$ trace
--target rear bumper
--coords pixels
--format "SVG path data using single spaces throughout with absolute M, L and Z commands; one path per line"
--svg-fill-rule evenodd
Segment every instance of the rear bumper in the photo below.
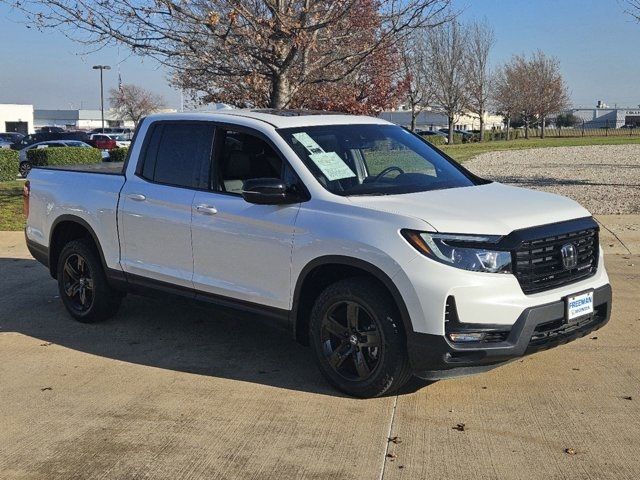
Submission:
M 408 339 L 408 351 L 414 372 L 417 376 L 428 379 L 439 379 L 482 372 L 494 368 L 517 358 L 566 343 L 586 335 L 608 323 L 611 313 L 612 293 L 610 284 L 594 289 L 594 314 L 575 323 L 565 323 L 565 301 L 559 301 L 525 309 L 510 329 L 501 329 L 494 332 L 504 335 L 504 340 L 499 342 L 453 343 L 444 336 L 418 333 L 412 333 Z
M 25 238 L 27 247 L 31 255 L 39 262 L 48 268 L 49 268 L 49 249 L 46 247 L 34 241 L 29 239 L 27 235 L 25 229 Z

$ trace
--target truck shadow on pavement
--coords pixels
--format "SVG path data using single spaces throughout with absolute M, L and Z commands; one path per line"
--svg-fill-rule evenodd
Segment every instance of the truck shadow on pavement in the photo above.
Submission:
M 0 258 L 0 333 L 10 331 L 79 351 L 127 362 L 194 374 L 220 377 L 288 389 L 333 396 L 345 396 L 329 385 L 321 376 L 313 360 L 311 350 L 295 342 L 289 333 L 268 324 L 268 320 L 238 316 L 231 311 L 194 303 L 177 297 L 154 298 L 130 295 L 125 298 L 117 315 L 108 321 L 96 324 L 82 324 L 72 319 L 67 313 L 58 296 L 57 285 L 44 267 L 32 259 Z M 400 393 L 411 393 L 430 383 L 414 378 Z

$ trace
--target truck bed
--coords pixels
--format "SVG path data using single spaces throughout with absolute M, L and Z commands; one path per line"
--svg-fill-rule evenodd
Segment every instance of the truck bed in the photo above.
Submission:
M 117 230 L 117 209 L 120 191 L 125 182 L 125 177 L 122 171 L 122 163 L 102 163 L 98 164 L 37 168 L 33 168 L 28 176 L 31 187 L 26 233 L 28 239 L 44 247 L 48 248 L 55 221 L 65 220 L 66 215 L 81 220 L 100 240 L 105 262 L 108 268 L 119 268 L 119 242 Z

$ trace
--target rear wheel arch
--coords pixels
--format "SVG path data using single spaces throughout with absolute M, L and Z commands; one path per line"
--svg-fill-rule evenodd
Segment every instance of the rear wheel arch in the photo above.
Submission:
M 364 260 L 345 256 L 323 256 L 310 261 L 302 270 L 297 280 L 293 296 L 293 306 L 291 316 L 291 320 L 294 336 L 299 343 L 308 344 L 308 328 L 311 310 L 316 299 L 327 286 L 345 278 L 362 276 L 372 278 L 388 292 L 396 307 L 407 338 L 413 331 L 410 316 L 402 295 L 391 278 L 380 268 Z
M 49 265 L 50 273 L 53 278 L 57 278 L 57 268 L 59 257 L 65 245 L 74 240 L 85 238 L 89 240 L 93 245 L 97 252 L 104 270 L 107 271 L 104 255 L 97 236 L 95 232 L 88 222 L 81 218 L 73 215 L 62 215 L 53 222 L 51 230 L 49 245 Z

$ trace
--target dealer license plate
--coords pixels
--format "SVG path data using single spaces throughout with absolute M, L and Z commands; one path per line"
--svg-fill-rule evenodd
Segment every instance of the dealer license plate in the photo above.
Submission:
M 566 299 L 566 317 L 568 321 L 587 315 L 592 314 L 594 310 L 593 307 L 593 291 L 589 291 L 569 296 Z

